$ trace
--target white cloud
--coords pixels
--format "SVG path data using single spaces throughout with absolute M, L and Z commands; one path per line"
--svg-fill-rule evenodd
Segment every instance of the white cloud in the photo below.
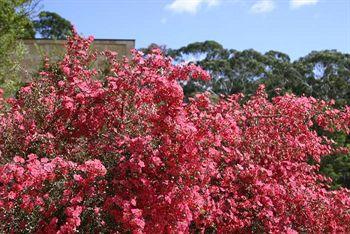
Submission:
M 175 12 L 182 13 L 188 13 L 195 14 L 201 6 L 202 5 L 208 5 L 206 6 L 211 7 L 217 5 L 218 5 L 220 0 L 175 0 L 170 4 L 165 7 Z
M 260 0 L 253 4 L 253 6 L 251 8 L 251 12 L 256 13 L 265 13 L 273 11 L 275 9 L 275 5 L 273 1 L 271 0 Z
M 319 0 L 290 0 L 290 7 L 293 9 L 299 8 L 306 5 L 313 5 L 317 4 Z

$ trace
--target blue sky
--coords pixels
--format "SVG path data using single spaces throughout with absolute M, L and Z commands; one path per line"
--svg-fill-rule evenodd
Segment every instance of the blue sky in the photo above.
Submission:
M 192 42 L 208 40 L 216 40 L 226 48 L 230 48 L 240 50 L 252 48 L 264 52 L 272 49 L 287 53 L 294 59 L 307 54 L 313 50 L 334 49 L 344 52 L 350 53 L 350 0 L 42 0 L 43 10 L 56 12 L 73 23 L 77 28 L 79 32 L 86 36 L 93 35 L 97 38 L 136 39 L 136 48 L 144 47 L 153 42 L 166 45 L 171 48 L 178 48 Z

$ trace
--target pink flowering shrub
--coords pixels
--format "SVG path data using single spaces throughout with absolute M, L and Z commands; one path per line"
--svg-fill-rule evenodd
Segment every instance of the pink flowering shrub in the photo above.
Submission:
M 134 50 L 132 58 L 118 62 L 113 52 L 104 53 L 109 62 L 108 76 L 100 80 L 101 73 L 91 68 L 91 64 L 96 58 L 96 54 L 88 53 L 92 38 L 84 39 L 75 34 L 67 43 L 67 54 L 57 67 L 47 64 L 39 79 L 22 88 L 15 99 L 0 99 L 0 232 L 72 233 L 78 231 L 85 233 L 125 233 L 189 233 L 206 232 L 229 233 L 265 232 L 278 233 L 321 233 L 326 232 L 339 233 L 350 232 L 350 192 L 345 189 L 329 191 L 329 179 L 317 174 L 321 157 L 336 151 L 348 149 L 337 148 L 331 140 L 317 134 L 316 129 L 350 132 L 350 107 L 339 110 L 333 108 L 331 104 L 312 98 L 287 95 L 268 100 L 262 85 L 254 96 L 244 104 L 241 99 L 242 95 L 232 95 L 213 102 L 208 94 L 199 94 L 187 104 L 183 102 L 183 91 L 178 81 L 190 79 L 209 79 L 208 74 L 200 68 L 193 65 L 175 65 L 157 50 L 146 57 Z
M 9 233 L 13 231 L 40 231 L 45 233 L 59 230 L 62 233 L 68 233 L 73 231 L 82 224 L 80 216 L 84 209 L 85 213 L 92 213 L 93 209 L 99 209 L 102 204 L 101 197 L 105 189 L 106 182 L 100 179 L 106 174 L 106 170 L 99 160 L 89 160 L 80 165 L 57 157 L 53 159 L 43 158 L 39 159 L 35 154 L 29 154 L 27 160 L 18 156 L 14 157 L 13 162 L 4 165 L 0 168 L 1 198 L 0 203 L 2 211 L 0 216 L 2 221 L 0 225 L 1 230 Z M 56 215 L 64 216 L 60 221 Z M 57 226 L 59 221 L 61 226 Z

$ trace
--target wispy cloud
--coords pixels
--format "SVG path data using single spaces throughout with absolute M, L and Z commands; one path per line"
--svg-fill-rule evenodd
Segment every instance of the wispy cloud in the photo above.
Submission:
M 205 6 L 211 7 L 217 5 L 218 5 L 220 0 L 175 0 L 170 4 L 165 7 L 175 12 L 182 13 L 189 13 L 193 14 L 197 13 L 197 12 L 202 5 L 207 5 Z
M 296 9 L 306 5 L 314 5 L 318 3 L 320 1 L 318 0 L 290 0 L 290 6 L 292 9 Z
M 274 10 L 275 8 L 275 4 L 273 0 L 259 0 L 253 4 L 251 8 L 251 12 L 257 14 L 270 12 Z

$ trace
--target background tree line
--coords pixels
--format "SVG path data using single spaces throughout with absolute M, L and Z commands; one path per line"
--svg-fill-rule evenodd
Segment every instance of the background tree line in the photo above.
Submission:
M 184 62 L 188 61 L 196 63 L 208 71 L 212 77 L 212 81 L 209 83 L 190 82 L 184 85 L 186 96 L 191 96 L 197 92 L 208 91 L 217 94 L 222 94 L 227 95 L 241 92 L 248 96 L 254 93 L 259 84 L 265 84 L 267 91 L 271 97 L 277 94 L 283 94 L 287 92 L 293 93 L 297 95 L 305 95 L 327 100 L 335 99 L 337 106 L 350 105 L 350 54 L 339 52 L 335 50 L 314 51 L 296 61 L 292 61 L 288 55 L 282 52 L 272 50 L 265 53 L 261 53 L 252 49 L 240 51 L 233 49 L 225 49 L 222 45 L 215 41 L 205 41 L 192 43 L 178 49 L 170 49 L 165 46 L 159 46 L 156 44 L 152 44 L 147 48 L 140 49 L 145 53 L 154 48 L 159 48 L 166 54 L 174 58 L 175 62 Z

